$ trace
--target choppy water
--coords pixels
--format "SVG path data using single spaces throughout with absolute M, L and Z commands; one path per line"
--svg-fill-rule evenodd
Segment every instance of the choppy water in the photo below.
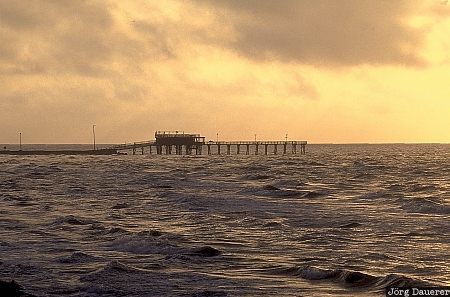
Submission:
M 0 156 L 0 280 L 17 280 L 29 293 L 40 296 L 383 296 L 383 289 L 388 285 L 429 284 L 450 285 L 450 145 L 309 145 L 307 155 L 267 156 L 64 156 Z

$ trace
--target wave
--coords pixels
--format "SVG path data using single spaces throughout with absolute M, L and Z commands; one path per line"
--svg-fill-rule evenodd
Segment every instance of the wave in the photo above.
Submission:
M 30 166 L 23 167 L 23 172 L 25 172 L 25 177 L 31 178 L 34 179 L 48 176 L 54 174 L 60 173 L 64 171 L 61 167 L 54 165 L 42 165 L 32 166 L 30 163 Z
M 16 191 L 20 189 L 19 185 L 17 180 L 13 179 L 5 179 L 7 180 L 0 181 L 0 188 L 1 188 L 6 191 L 7 190 L 12 191 Z
M 225 297 L 229 295 L 226 292 L 222 291 L 216 291 L 206 290 L 204 291 L 195 292 L 191 294 L 187 293 L 188 294 L 184 294 L 181 296 L 192 297 Z
M 290 189 L 284 189 L 271 185 L 266 185 L 262 187 L 262 191 L 258 192 L 265 196 L 278 197 L 288 197 L 309 198 L 316 198 L 324 196 L 328 195 L 327 194 L 326 192 L 318 190 L 308 191 L 302 191 Z
M 165 259 L 176 259 L 184 261 L 203 261 L 202 258 L 212 258 L 221 255 L 223 252 L 210 246 L 191 247 L 180 245 L 179 236 L 165 233 L 155 230 L 123 235 L 111 242 L 110 246 L 113 250 L 118 251 L 136 254 L 152 254 L 165 255 Z
M 171 241 L 175 241 L 176 237 L 170 235 L 156 230 L 152 230 L 148 231 L 143 231 L 138 233 L 126 234 L 118 237 L 117 239 L 113 240 L 110 246 L 113 250 L 132 253 L 137 254 L 173 254 L 181 252 L 179 251 L 182 249 Z
M 357 197 L 357 199 L 368 200 L 373 200 L 383 198 L 388 198 L 391 194 L 388 192 L 383 190 L 379 190 L 377 191 L 369 192 L 361 195 Z
M 129 204 L 125 202 L 123 203 L 116 203 L 113 207 L 112 205 L 111 209 L 121 209 L 128 208 L 129 206 Z
M 376 276 L 362 272 L 346 270 L 347 269 L 325 269 L 312 266 L 303 266 L 299 267 L 295 267 L 276 269 L 272 272 L 279 274 L 297 277 L 310 281 L 329 281 L 340 285 L 346 287 L 366 289 L 377 290 L 383 290 L 387 287 L 394 286 L 398 287 L 413 286 L 428 286 L 433 284 L 424 281 L 411 278 L 403 275 L 391 274 L 384 276 Z
M 294 190 L 287 189 L 283 189 L 270 185 L 268 185 L 263 187 L 264 192 L 262 193 L 269 196 L 276 197 L 301 197 L 302 195 L 302 193 Z
M 327 193 L 322 191 L 309 191 L 307 192 L 302 194 L 301 197 L 304 198 L 315 198 L 322 197 L 327 195 Z
M 0 251 L 12 248 L 13 245 L 10 242 L 6 241 L 0 240 Z
M 144 270 L 133 267 L 134 266 L 127 265 L 119 261 L 115 260 L 113 260 L 107 264 L 105 268 L 101 269 L 104 270 L 106 270 L 122 272 L 130 273 L 143 272 Z
M 265 228 L 279 228 L 284 225 L 280 222 L 274 221 L 270 221 L 263 224 L 264 229 Z
M 242 172 L 266 172 L 270 170 L 271 169 L 267 166 L 262 164 L 254 163 L 250 165 L 246 164 L 242 166 L 237 167 L 240 168 L 244 171 Z
M 80 195 L 88 193 L 88 188 L 82 185 L 71 185 L 67 187 L 67 190 L 68 194 L 73 195 Z
M 205 246 L 203 247 L 197 248 L 192 250 L 191 253 L 193 255 L 203 257 L 212 257 L 217 256 L 221 254 L 221 251 L 209 246 Z
M 434 185 L 427 185 L 419 184 L 415 184 L 410 186 L 409 191 L 414 192 L 427 192 L 436 190 L 438 188 Z
M 106 232 L 108 234 L 121 234 L 129 232 L 125 229 L 120 227 L 113 227 L 109 228 Z
M 116 260 L 112 260 L 103 267 L 91 273 L 81 277 L 80 280 L 84 282 L 89 281 L 89 282 L 94 281 L 101 279 L 107 279 L 113 275 L 131 274 L 146 273 L 148 270 L 138 268 L 128 265 Z
M 85 225 L 97 223 L 94 220 L 81 217 L 72 215 L 66 215 L 68 216 L 64 216 L 60 217 L 53 221 L 52 225 L 61 225 L 65 224 L 74 225 Z
M 249 174 L 244 176 L 244 179 L 249 180 L 263 180 L 270 179 L 271 177 L 270 175 L 260 174 Z
M 71 256 L 59 258 L 58 261 L 61 263 L 71 264 L 74 263 L 88 263 L 97 260 L 97 257 L 83 253 L 84 252 L 75 252 L 70 255 Z
M 327 166 L 327 164 L 320 162 L 312 160 L 310 161 L 303 162 L 305 163 L 303 164 L 307 166 L 318 167 L 323 167 Z M 294 165 L 297 163 L 293 162 L 293 166 Z
M 349 229 L 356 228 L 362 226 L 362 224 L 357 222 L 352 222 L 338 226 L 338 228 L 345 229 Z
M 411 199 L 405 202 L 400 207 L 407 212 L 412 213 L 430 214 L 443 215 L 450 214 L 450 206 L 430 199 L 415 198 L 417 199 Z

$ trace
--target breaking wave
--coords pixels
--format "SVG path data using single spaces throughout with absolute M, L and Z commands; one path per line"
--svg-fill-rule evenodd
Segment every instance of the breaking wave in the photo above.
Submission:
M 300 266 L 302 267 L 281 268 L 272 270 L 274 272 L 283 275 L 298 277 L 311 281 L 329 281 L 346 287 L 366 289 L 380 291 L 390 286 L 402 287 L 415 286 L 424 286 L 431 285 L 430 283 L 420 280 L 410 278 L 406 276 L 394 274 L 390 274 L 385 276 L 376 276 L 361 272 L 342 269 L 327 269 L 311 266 Z

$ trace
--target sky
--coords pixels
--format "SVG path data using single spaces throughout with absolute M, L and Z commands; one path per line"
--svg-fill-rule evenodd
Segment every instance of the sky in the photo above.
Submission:
M 24 143 L 91 143 L 92 127 L 95 123 L 97 143 L 121 143 L 153 139 L 155 130 L 175 130 L 202 134 L 210 139 L 231 140 L 259 140 L 284 140 L 287 133 L 290 140 L 307 140 L 312 143 L 347 143 L 450 142 L 450 3 L 444 0 L 405 1 L 371 0 L 227 0 L 115 0 L 84 1 L 60 0 L 0 0 L 0 143 L 17 143 L 21 132 Z

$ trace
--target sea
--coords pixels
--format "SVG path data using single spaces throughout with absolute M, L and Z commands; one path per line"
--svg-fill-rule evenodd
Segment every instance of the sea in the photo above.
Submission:
M 385 288 L 408 286 L 450 286 L 450 144 L 382 144 L 330 145 L 308 145 L 306 154 L 162 155 L 146 154 L 107 156 L 14 156 L 0 155 L 0 280 L 19 284 L 24 292 L 33 296 L 178 296 L 203 297 L 246 296 L 385 296 Z M 90 145 L 24 145 L 23 149 L 90 149 Z

